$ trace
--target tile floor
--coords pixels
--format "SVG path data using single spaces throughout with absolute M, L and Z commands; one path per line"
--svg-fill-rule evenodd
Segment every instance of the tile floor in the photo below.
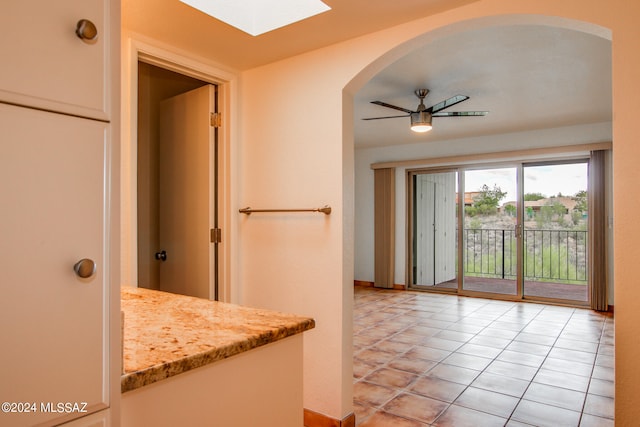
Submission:
M 529 303 L 519 303 L 418 292 L 381 290 L 355 286 L 354 325 L 354 403 L 357 425 L 361 427 L 488 426 L 613 426 L 614 409 L 614 320 L 612 316 L 588 310 Z

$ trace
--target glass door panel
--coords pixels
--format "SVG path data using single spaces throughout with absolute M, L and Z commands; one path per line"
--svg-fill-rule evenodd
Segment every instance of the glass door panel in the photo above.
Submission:
M 503 167 L 501 168 L 469 170 L 464 171 L 464 201 L 463 258 L 463 290 L 498 294 L 517 295 L 518 256 L 516 232 L 517 218 L 517 167 Z
M 586 161 L 575 163 L 524 165 L 524 228 L 523 232 L 524 254 L 523 266 L 524 274 L 523 291 L 525 296 L 530 296 L 588 302 L 588 238 L 587 180 L 588 165 Z
M 412 249 L 411 272 L 411 287 L 420 287 L 457 289 L 457 215 L 456 202 L 458 173 L 454 171 L 435 173 L 416 173 L 411 176 L 413 190 L 412 199 Z

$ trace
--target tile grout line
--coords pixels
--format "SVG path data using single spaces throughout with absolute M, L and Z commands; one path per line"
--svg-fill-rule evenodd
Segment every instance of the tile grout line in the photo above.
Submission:
M 596 350 L 596 355 L 594 359 L 594 363 L 592 367 L 591 372 L 589 376 L 589 380 L 587 385 L 587 389 L 585 393 L 585 399 L 583 403 L 580 415 L 580 423 L 582 423 L 582 419 L 584 415 L 584 412 L 586 408 L 586 403 L 588 398 L 589 392 L 593 378 L 593 374 L 595 370 L 598 358 L 600 348 L 602 344 L 603 337 L 605 332 L 606 324 L 606 317 L 602 322 L 600 334 L 598 341 L 598 344 Z
M 378 406 L 371 406 L 377 410 L 384 410 L 384 406 L 386 405 L 406 390 L 418 380 L 418 378 L 433 368 L 431 367 L 421 375 L 415 374 L 416 378 L 410 383 L 402 389 L 393 389 L 397 391 L 393 396 L 386 400 Z M 401 330 L 396 332 L 389 337 L 386 337 L 382 339 L 379 339 L 369 346 L 364 349 L 370 349 L 383 340 L 389 339 L 399 334 L 412 326 L 408 326 Z M 390 361 L 387 361 L 361 377 L 357 382 L 364 381 L 365 377 L 376 371 L 388 366 Z M 397 354 L 397 358 L 398 357 L 407 353 L 417 345 L 412 344 L 412 346 L 405 351 Z M 394 318 L 407 315 L 404 313 L 382 321 L 389 321 Z M 369 327 L 375 327 L 379 322 Z M 415 295 L 411 300 L 417 299 Z M 373 416 L 373 414 L 366 418 L 368 419 L 371 416 Z M 408 418 L 402 417 L 406 419 Z
M 415 383 L 418 379 L 426 374 L 430 371 L 442 364 L 446 365 L 448 364 L 444 363 L 444 362 L 450 355 L 439 361 L 432 361 L 437 364 L 421 374 L 417 378 L 404 388 L 397 394 L 395 395 L 377 409 L 383 409 L 383 405 L 384 406 L 394 399 L 404 391 L 410 393 L 409 387 Z M 473 382 L 467 384 L 457 383 L 454 381 L 448 381 L 464 386 L 464 388 L 456 398 L 453 402 L 449 402 L 445 401 L 432 397 L 430 398 L 447 404 L 447 407 L 443 410 L 434 418 L 433 422 L 437 422 L 438 419 L 454 404 L 456 399 L 461 395 L 470 387 Z M 469 341 L 476 337 L 483 331 L 490 327 L 490 325 L 494 323 L 507 314 L 516 306 L 514 305 L 506 311 L 502 313 L 496 318 L 477 332 L 473 334 L 473 337 L 463 342 L 462 346 L 469 343 Z M 453 324 L 458 323 L 465 318 L 469 317 L 470 314 L 477 312 L 487 305 L 491 304 L 491 302 L 486 303 L 481 306 L 475 309 L 471 313 L 461 317 L 455 322 L 450 322 Z M 495 361 L 499 356 L 499 355 L 503 353 L 506 348 L 506 345 L 495 357 L 491 358 L 485 358 L 491 360 L 491 362 Z M 526 325 L 518 331 L 511 331 L 517 333 L 516 337 L 532 320 L 536 318 L 538 314 L 528 321 Z M 486 367 L 481 370 L 479 370 L 479 374 L 473 380 L 486 371 Z M 447 308 L 444 308 L 441 310 L 432 314 L 435 315 L 443 312 Z M 479 410 L 479 412 L 485 413 L 489 415 L 495 416 L 497 415 L 493 414 Z M 511 339 L 508 342 L 513 343 L 515 341 L 515 337 Z M 387 362 L 380 367 L 388 366 L 388 362 Z M 453 354 L 457 352 L 457 350 L 454 350 L 450 353 Z M 459 354 L 468 355 L 467 353 L 457 353 Z M 373 344 L 367 348 L 375 346 L 375 344 Z M 404 354 L 411 350 L 410 349 L 405 352 L 401 354 Z M 443 331 L 451 329 L 447 329 L 449 328 L 441 330 Z M 411 348 L 415 347 L 417 345 L 413 345 Z M 491 364 L 492 363 L 488 363 L 487 367 Z M 456 365 L 448 365 L 450 366 L 458 366 Z M 480 357 L 484 358 L 485 357 L 479 356 L 475 357 Z M 469 356 L 475 356 L 474 354 Z M 411 299 L 416 299 L 415 297 Z M 453 305 L 452 303 L 448 305 Z M 507 423 L 509 420 L 507 418 Z M 452 331 L 456 332 L 455 330 Z M 447 381 L 447 380 L 441 379 Z M 406 329 L 409 327 L 405 328 Z M 490 346 L 485 346 L 488 347 Z M 490 347 L 493 348 L 495 347 Z M 448 350 L 443 350 L 446 351 Z M 376 368 L 379 369 L 381 368 Z M 495 374 L 498 375 L 500 374 Z M 505 393 L 500 393 L 503 394 Z
M 544 364 L 549 357 L 549 355 L 555 346 L 570 320 L 575 313 L 575 309 L 573 309 L 572 313 L 568 320 L 565 323 L 560 332 L 556 338 L 551 346 L 549 352 L 545 356 L 542 362 L 529 382 L 518 401 L 510 415 L 507 421 L 511 421 L 512 418 L 516 410 L 522 401 L 525 400 L 524 397 L 526 393 L 529 389 L 535 378 L 538 374 L 542 368 Z M 534 319 L 540 315 L 544 309 L 534 317 Z M 582 413 L 581 413 L 577 424 L 579 425 Z M 513 420 L 516 421 L 521 422 L 523 421 Z M 585 400 L 586 398 L 586 392 L 585 394 Z M 555 406 L 554 404 L 549 406 Z
M 479 376 L 487 371 L 488 367 L 507 351 L 508 347 L 515 342 L 521 342 L 529 344 L 536 344 L 540 345 L 540 343 L 516 340 L 517 337 L 528 327 L 537 320 L 544 322 L 548 321 L 541 317 L 549 307 L 545 306 L 528 320 L 524 325 L 517 330 L 509 329 L 504 329 L 512 332 L 516 335 L 512 338 L 503 338 L 499 336 L 491 335 L 486 336 L 504 339 L 508 342 L 505 346 L 497 347 L 493 347 L 489 345 L 475 344 L 475 345 L 497 349 L 499 351 L 494 357 L 486 357 L 471 353 L 460 353 L 459 349 L 470 342 L 476 338 L 485 336 L 486 335 L 480 335 L 498 321 L 509 321 L 503 318 L 515 309 L 516 305 L 513 305 L 507 310 L 501 313 L 496 317 L 490 316 L 484 318 L 491 321 L 476 332 L 473 332 L 471 337 L 463 341 L 458 341 L 457 339 L 439 338 L 461 344 L 455 350 L 439 349 L 436 347 L 430 347 L 425 343 L 425 347 L 449 352 L 449 354 L 438 361 L 425 360 L 436 364 L 420 374 L 418 373 L 388 366 L 392 361 L 424 343 L 414 343 L 406 342 L 411 345 L 404 351 L 397 353 L 390 353 L 394 357 L 360 376 L 354 383 L 365 382 L 365 378 L 378 370 L 385 368 L 405 372 L 414 376 L 414 378 L 402 388 L 397 388 L 385 385 L 394 391 L 393 396 L 376 406 L 366 405 L 375 410 L 362 420 L 364 422 L 378 411 L 384 411 L 384 407 L 391 401 L 404 393 L 416 395 L 429 398 L 446 404 L 446 407 L 433 419 L 432 423 L 437 423 L 438 419 L 452 407 L 458 398 L 468 390 Z M 429 396 L 424 396 L 419 393 L 413 393 L 411 389 L 419 379 L 426 376 L 428 372 L 442 365 L 460 367 L 457 365 L 450 365 L 445 362 L 447 358 L 456 354 L 485 358 L 490 361 L 483 369 L 479 370 L 477 374 L 472 381 L 467 384 L 452 382 L 464 386 L 462 390 L 452 402 L 445 401 Z M 541 362 L 537 366 L 526 387 L 518 399 L 517 403 L 506 420 L 509 422 L 512 418 L 519 404 L 524 400 L 524 396 L 531 386 L 535 378 L 541 370 L 544 364 L 550 357 L 551 352 L 556 348 L 561 348 L 556 346 L 564 333 L 576 317 L 576 309 L 572 308 L 568 319 L 563 321 L 562 326 L 549 348 Z M 407 316 L 409 311 L 417 311 L 414 309 L 395 306 L 411 303 L 420 303 L 418 295 L 414 295 L 410 298 L 406 298 L 399 301 L 393 301 L 392 295 L 388 295 L 368 302 L 362 305 L 376 304 L 392 302 L 389 308 L 401 309 L 405 312 L 399 312 L 387 319 L 380 320 L 373 324 L 362 328 L 359 333 L 375 327 L 384 322 L 393 322 L 393 320 Z M 600 330 L 596 350 L 595 357 L 588 380 L 587 389 L 584 394 L 585 395 L 579 417 L 579 421 L 582 419 L 590 385 L 593 378 L 592 376 L 596 366 L 597 358 L 603 345 L 603 338 L 607 329 L 607 319 L 600 321 Z M 464 328 L 461 330 L 449 329 L 454 325 L 467 320 L 473 320 L 473 314 L 480 313 L 486 306 L 491 304 L 491 302 L 487 302 L 460 316 L 454 321 L 447 321 L 451 324 L 445 328 L 431 326 L 441 331 L 425 338 L 433 337 L 445 331 L 465 333 Z M 460 299 L 458 298 L 452 304 L 447 301 L 441 301 L 445 304 L 436 311 L 431 312 L 427 317 L 415 316 L 416 323 L 430 319 L 438 321 L 442 321 L 445 319 L 433 319 L 433 317 L 444 314 L 454 306 L 459 305 Z M 408 324 L 406 326 L 394 331 L 391 335 L 387 335 L 381 338 L 377 338 L 372 344 L 359 348 L 358 352 L 374 348 L 383 341 L 387 341 L 416 325 Z M 396 414 L 393 416 L 399 416 L 404 419 L 413 420 L 417 420 Z M 496 417 L 496 414 L 479 410 L 479 411 Z M 552 406 L 567 410 L 571 409 L 550 404 Z M 362 320 L 366 314 L 357 318 Z M 382 384 L 372 383 L 376 385 L 383 386 Z M 513 378 L 515 377 L 505 376 L 507 378 Z M 442 381 L 450 381 L 443 378 Z M 445 300 L 447 297 L 439 298 Z M 520 352 L 517 350 L 510 350 L 516 352 Z M 367 313 L 373 312 L 373 309 Z M 520 365 L 515 362 L 510 362 L 516 364 Z M 528 332 L 534 334 L 536 332 Z M 472 408 L 468 409 L 477 410 Z
M 384 406 L 403 393 L 413 394 L 415 393 L 411 393 L 410 387 L 414 385 L 421 377 L 425 376 L 428 372 L 432 370 L 441 364 L 444 359 L 439 361 L 428 360 L 431 362 L 437 363 L 436 364 L 420 374 L 410 372 L 416 376 L 416 378 L 403 388 L 398 390 L 394 395 L 379 406 L 374 408 L 378 410 L 384 410 Z M 447 411 L 452 404 L 452 402 L 448 402 L 432 397 L 428 397 L 429 399 L 436 400 L 443 403 L 447 404 L 447 407 L 440 412 L 433 421 L 435 422 L 443 413 Z M 384 363 L 372 371 L 367 374 L 368 375 L 384 367 L 388 367 L 389 361 Z M 403 355 L 407 353 L 420 344 L 412 344 L 412 346 L 404 352 L 397 354 L 399 355 Z M 402 330 L 395 333 L 391 336 L 394 336 L 411 327 L 412 326 L 408 326 Z M 433 313 L 435 315 L 443 312 L 446 308 L 446 307 L 441 310 Z M 374 347 L 380 340 L 373 344 L 367 347 L 368 348 Z M 414 419 L 412 419 L 400 416 L 402 418 L 414 421 Z M 394 317 L 398 317 L 406 315 L 406 314 L 400 314 Z M 410 299 L 413 300 L 418 299 L 416 295 L 416 297 Z M 364 375 L 359 381 L 363 380 L 365 377 Z M 469 387 L 466 385 L 465 390 Z M 447 329 L 442 329 L 443 332 Z M 452 303 L 448 305 L 453 305 Z M 455 321 L 451 323 L 456 323 Z M 389 339 L 389 337 L 384 339 Z M 447 351 L 446 349 L 442 351 Z M 389 369 L 394 369 L 393 367 Z M 427 397 L 426 395 L 422 397 Z M 374 327 L 375 325 L 371 326 Z
M 426 371 L 419 375 L 416 374 L 417 378 L 415 379 L 405 387 L 379 407 L 377 409 L 383 409 L 383 407 L 402 393 L 404 392 L 413 394 L 409 388 L 417 382 L 420 377 L 422 377 L 435 368 L 441 365 L 456 366 L 458 365 L 449 365 L 443 362 L 453 354 L 457 352 L 457 349 L 452 351 L 450 355 L 439 361 L 431 361 L 437 364 Z M 499 315 L 496 319 L 492 320 L 489 324 L 485 326 L 477 332 L 473 334 L 473 337 L 465 341 L 463 341 L 460 347 L 464 346 L 465 344 L 469 344 L 469 341 L 478 336 L 481 332 L 485 330 L 493 323 L 498 320 L 503 316 L 513 309 L 515 307 L 511 307 L 510 309 L 503 313 Z M 439 401 L 447 404 L 447 407 L 440 412 L 432 422 L 436 422 L 454 403 L 457 398 L 450 402 L 445 401 L 432 397 L 428 398 Z M 455 322 L 450 322 L 453 324 L 458 323 L 465 318 L 468 318 L 470 314 L 477 312 L 487 305 L 492 304 L 489 302 L 482 306 L 477 308 L 470 313 L 466 315 L 461 317 Z M 447 381 L 455 383 L 464 386 L 464 389 L 458 395 L 458 397 L 464 393 L 471 385 L 472 381 L 468 384 L 456 383 L 455 381 L 451 381 L 442 379 L 443 381 Z M 494 362 L 504 350 L 503 348 L 495 357 L 491 358 L 485 358 Z M 474 379 L 474 380 L 485 371 L 486 367 L 478 371 L 479 373 Z M 441 310 L 432 314 L 434 315 L 439 314 L 446 310 L 446 307 Z M 400 354 L 405 354 L 417 345 L 416 344 L 406 351 Z M 382 366 L 376 369 L 387 366 L 389 362 L 385 362 Z M 460 332 L 446 328 L 441 331 L 449 330 L 455 332 Z M 515 341 L 515 337 L 510 340 L 510 344 Z M 493 416 L 495 416 L 495 414 L 488 413 L 483 411 L 478 412 L 483 412 Z M 370 346 L 366 348 L 369 348 L 375 346 L 375 343 Z M 463 353 L 457 353 L 459 354 L 467 355 L 469 354 Z M 401 332 L 400 331 L 393 335 L 395 335 Z M 417 299 L 416 297 L 411 299 Z M 527 324 L 531 322 L 533 318 Z M 448 351 L 447 349 L 442 351 Z M 480 355 L 475 357 L 481 357 Z M 452 303 L 448 305 L 453 305 Z M 451 340 L 457 342 L 459 341 Z M 475 356 L 474 354 L 470 356 Z M 399 315 L 394 317 L 401 316 Z M 408 327 L 404 329 L 408 329 Z
M 497 361 L 498 357 L 506 351 L 506 348 L 513 343 L 517 341 L 515 339 L 539 314 L 539 313 L 527 322 L 525 326 L 518 331 L 511 331 L 517 333 L 514 338 L 508 339 L 510 343 L 500 350 L 500 351 L 496 356 L 490 359 L 492 361 L 483 369 L 482 369 L 478 375 L 471 383 L 467 385 L 463 391 L 450 405 L 450 406 L 454 404 L 457 399 L 469 388 L 478 377 L 484 373 L 491 373 L 485 370 L 494 362 Z M 481 332 L 486 330 L 494 323 L 510 312 L 515 307 L 511 307 L 509 310 L 501 314 L 498 318 L 494 320 L 488 325 L 487 325 L 477 333 L 474 336 L 474 338 L 478 336 Z M 533 376 L 520 398 L 518 398 L 518 403 L 514 407 L 510 414 L 506 419 L 506 423 L 510 421 L 512 416 L 525 393 L 528 388 L 533 380 Z M 480 410 L 479 411 L 493 416 L 498 416 L 494 414 Z M 441 415 L 433 421 L 437 423 L 437 419 L 443 414 L 439 414 Z M 505 393 L 499 393 L 508 396 L 511 396 Z M 495 375 L 503 376 L 499 374 L 495 374 Z M 481 310 L 478 308 L 476 311 Z M 510 376 L 506 378 L 511 378 Z M 477 410 L 476 408 L 472 410 Z M 467 317 L 469 316 L 464 316 Z M 499 329 L 501 328 L 496 328 Z M 503 329 L 506 330 L 508 329 Z M 537 370 L 536 373 L 537 375 Z M 473 408 L 468 408 L 471 409 Z M 504 417 L 499 417 L 502 418 Z

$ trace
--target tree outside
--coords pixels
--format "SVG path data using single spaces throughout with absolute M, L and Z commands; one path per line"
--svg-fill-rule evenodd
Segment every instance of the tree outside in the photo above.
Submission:
M 493 215 L 497 214 L 500 201 L 505 197 L 507 193 L 502 191 L 500 187 L 496 185 L 491 189 L 488 185 L 484 184 L 480 190 L 479 194 L 474 197 L 474 202 L 471 207 L 467 207 L 466 212 L 468 216 L 483 215 Z

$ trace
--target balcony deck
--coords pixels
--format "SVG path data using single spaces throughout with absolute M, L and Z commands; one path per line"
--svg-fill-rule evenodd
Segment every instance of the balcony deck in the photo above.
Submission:
M 525 281 L 524 288 L 525 296 L 543 297 L 581 302 L 588 302 L 588 286 L 585 284 L 569 284 L 533 281 Z M 516 295 L 516 284 L 515 280 L 495 278 L 474 277 L 466 276 L 464 284 L 464 289 L 474 291 L 512 295 Z M 438 284 L 434 286 L 428 286 L 424 288 L 440 288 L 457 289 L 457 280 L 453 280 Z

